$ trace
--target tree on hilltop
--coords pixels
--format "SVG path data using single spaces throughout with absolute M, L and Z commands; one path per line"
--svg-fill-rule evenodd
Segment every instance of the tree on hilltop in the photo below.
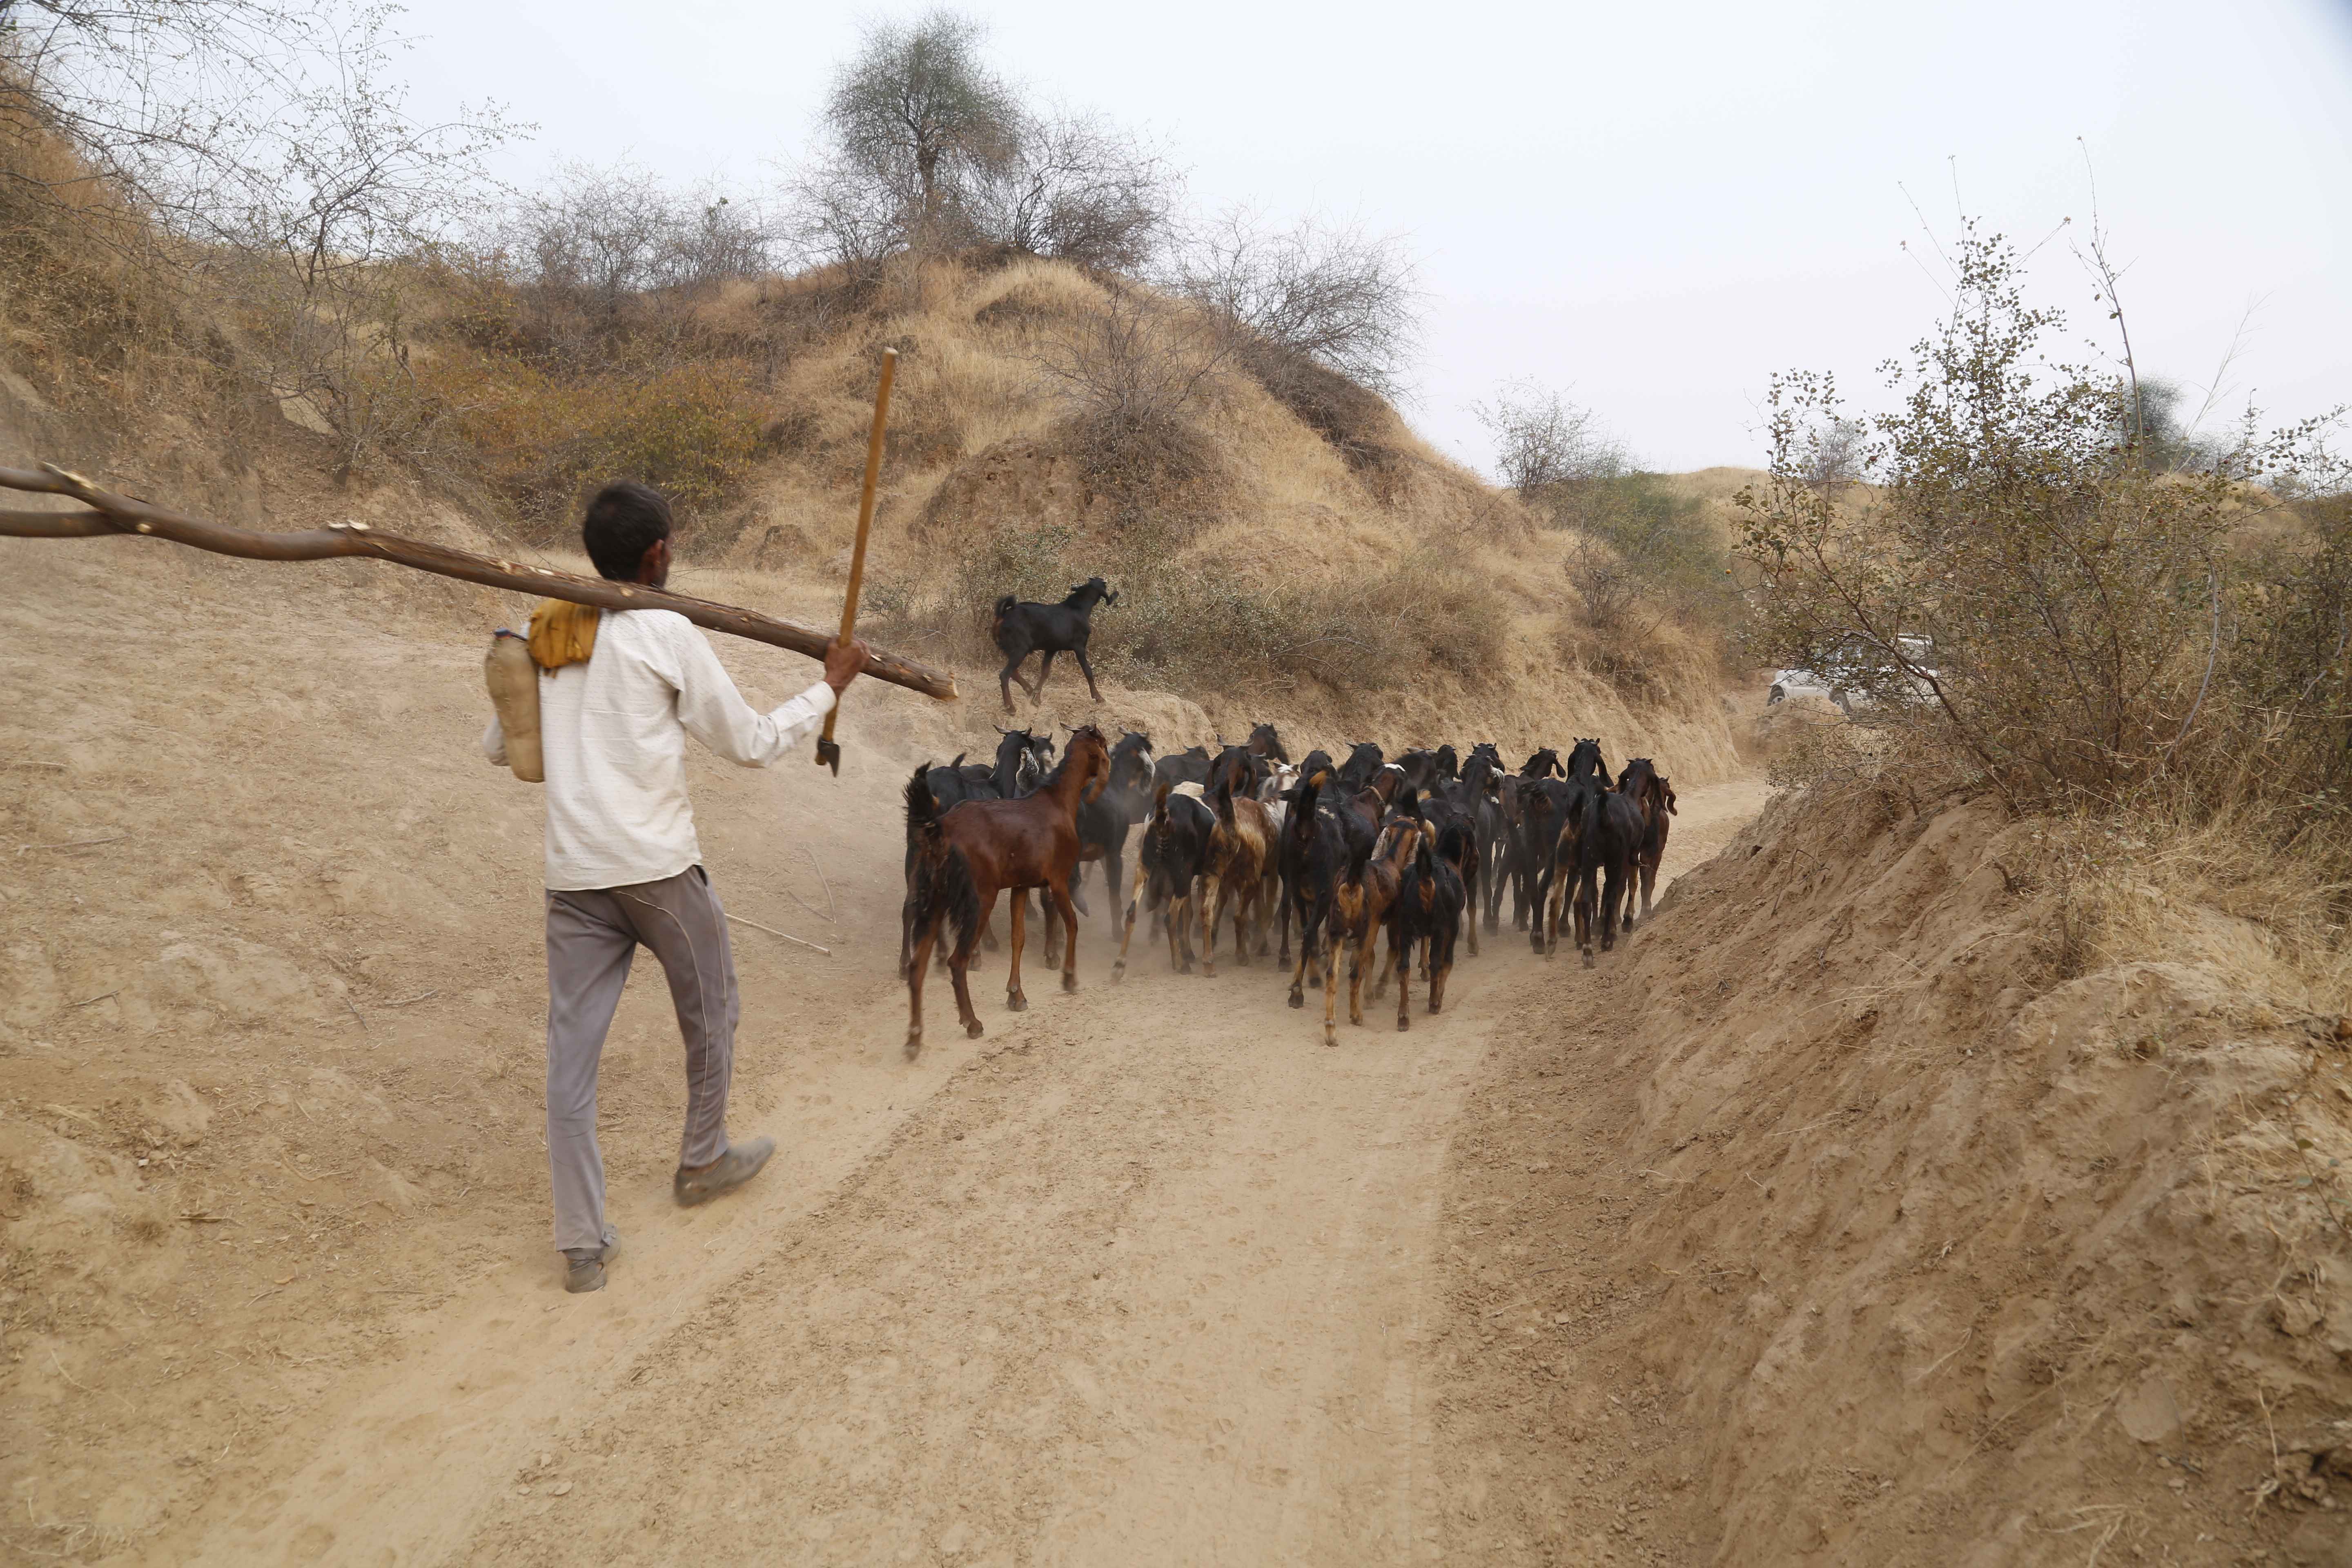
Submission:
M 901 205 L 900 224 L 920 237 L 949 221 L 980 180 L 1011 162 L 1019 148 L 1022 113 L 1013 91 L 982 61 L 982 25 L 946 10 L 935 10 L 909 26 L 883 22 L 867 28 L 861 51 L 837 72 L 824 117 L 843 169 Z

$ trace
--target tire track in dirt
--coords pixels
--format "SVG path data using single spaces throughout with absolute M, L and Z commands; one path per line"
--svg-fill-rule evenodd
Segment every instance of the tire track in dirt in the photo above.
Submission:
M 1004 1015 L 982 983 L 988 1037 L 892 1067 L 901 1001 L 884 992 L 856 1008 L 847 1033 L 896 1120 L 796 1151 L 759 1198 L 666 1220 L 599 1299 L 479 1302 L 416 1357 L 287 1442 L 304 1456 L 234 1516 L 207 1521 L 200 1560 L 528 1563 L 734 1560 L 1003 1563 L 1430 1562 L 1446 1552 L 1428 1342 L 1444 1310 L 1437 1256 L 1451 1137 L 1496 1027 L 1580 987 L 1568 959 L 1546 966 L 1507 931 L 1456 973 L 1449 1013 L 1398 1034 L 1381 1008 L 1326 1050 L 1316 1015 L 1282 1005 L 1283 979 L 1262 963 L 1204 981 L 1145 963 L 1118 987 L 1093 979 L 1108 956 L 1097 924 L 1085 934 L 1087 989 L 1066 997 L 1040 984 L 1030 1014 Z M 1752 812 L 1761 791 L 1739 784 L 1685 797 L 1677 863 L 1711 849 L 1709 821 Z

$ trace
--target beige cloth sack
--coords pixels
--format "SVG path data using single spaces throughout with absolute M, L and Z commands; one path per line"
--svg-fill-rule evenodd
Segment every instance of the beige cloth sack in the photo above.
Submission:
M 504 735 L 507 759 L 515 775 L 525 782 L 543 783 L 544 775 L 540 724 L 539 668 L 532 657 L 526 638 L 503 630 L 494 637 L 485 665 L 487 685 Z

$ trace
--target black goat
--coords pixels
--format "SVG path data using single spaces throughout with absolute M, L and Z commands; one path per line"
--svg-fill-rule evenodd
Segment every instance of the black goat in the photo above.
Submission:
M 1290 760 L 1273 724 L 1262 722 L 1254 727 L 1245 743 L 1246 749 L 1255 754 L 1271 761 L 1287 763 Z
M 1191 936 L 1192 902 L 1199 879 L 1207 870 L 1210 842 L 1215 824 L 1214 813 L 1198 799 L 1172 795 L 1168 785 L 1157 786 L 1151 814 L 1144 826 L 1137 882 L 1126 911 L 1120 951 L 1112 969 L 1113 983 L 1123 977 L 1139 907 L 1150 907 L 1165 913 L 1171 970 L 1189 973 L 1195 957 Z
M 1574 873 L 1574 858 L 1561 845 L 1563 829 L 1580 811 L 1583 795 L 1601 794 L 1601 783 L 1590 778 L 1570 781 L 1549 776 L 1531 777 L 1522 774 L 1517 780 L 1514 852 L 1519 875 L 1514 885 L 1515 897 L 1524 891 L 1524 911 L 1528 917 L 1532 949 L 1538 956 L 1547 953 L 1546 906 L 1559 877 Z M 1521 907 L 1515 907 L 1515 922 Z
M 1603 789 L 1612 788 L 1612 777 L 1597 739 L 1580 738 L 1572 748 L 1563 772 L 1563 775 L 1572 780 L 1591 780 Z M 1533 771 L 1532 761 L 1528 772 Z
M 1458 780 L 1445 794 L 1470 814 L 1472 831 L 1470 853 L 1478 869 L 1478 884 L 1483 889 L 1483 900 L 1475 889 L 1470 894 L 1474 928 L 1483 901 L 1486 931 L 1491 933 L 1498 930 L 1498 916 L 1504 884 L 1515 876 L 1509 853 L 1508 824 L 1502 795 L 1507 784 L 1492 747 L 1478 747 L 1462 767 Z
M 964 763 L 965 753 L 960 753 L 948 764 L 928 768 L 925 780 L 940 814 L 967 800 L 1004 798 L 996 782 L 996 769 L 984 764 Z
M 1034 702 L 1039 701 L 1055 654 L 1072 652 L 1086 678 L 1092 700 L 1102 701 L 1087 657 L 1091 614 L 1100 605 L 1116 605 L 1118 596 L 1099 576 L 1076 587 L 1059 605 L 1018 601 L 1009 594 L 995 602 L 992 630 L 994 642 L 1007 660 L 999 676 L 1005 711 L 1013 711 L 1010 683 L 1020 679 L 1019 667 L 1033 653 L 1043 655 L 1035 682 L 1021 681 Z
M 992 774 L 998 799 L 1017 799 L 1034 793 L 1050 770 L 1055 744 L 1049 733 L 1038 734 L 1024 730 L 1001 731 Z
M 1086 864 L 1100 860 L 1110 895 L 1108 913 L 1115 928 L 1118 924 L 1124 850 L 1131 826 L 1148 816 L 1152 796 L 1152 762 L 1148 733 L 1129 731 L 1111 751 L 1108 779 L 1100 794 L 1090 801 L 1082 797 L 1075 819 L 1080 845 L 1080 862 L 1072 882 L 1074 901 L 1077 900 Z
M 1462 868 L 1475 849 L 1469 833 L 1458 823 L 1449 822 L 1438 829 L 1433 849 L 1429 834 L 1422 834 L 1414 860 L 1402 874 L 1390 927 L 1399 986 L 1398 1029 L 1409 1030 L 1412 952 L 1416 942 L 1423 945 L 1428 983 L 1428 1012 L 1433 1016 L 1442 1010 L 1446 983 L 1454 964 L 1455 942 L 1464 912 L 1470 900 Z M 1474 944 L 1476 923 L 1475 906 L 1470 910 Z
M 1405 784 L 1416 792 L 1425 793 L 1433 787 L 1441 778 L 1437 752 L 1427 749 L 1414 749 L 1402 754 L 1395 759 L 1396 764 L 1403 771 Z
M 1206 786 L 1210 777 L 1211 754 L 1204 747 L 1194 745 L 1182 752 L 1160 757 L 1152 769 L 1155 784 L 1195 784 Z
M 1285 951 L 1287 954 L 1287 917 L 1295 912 L 1299 923 L 1299 945 L 1288 997 L 1289 1006 L 1303 1008 L 1305 980 L 1310 968 L 1322 973 L 1314 963 L 1319 942 L 1331 940 L 1330 924 L 1338 886 L 1352 862 L 1349 840 L 1339 815 L 1318 807 L 1318 782 L 1324 775 L 1319 772 L 1307 774 L 1291 794 L 1278 852 L 1282 859 L 1285 904 Z M 1363 857 L 1369 858 L 1370 841 L 1368 836 L 1363 846 Z
M 1383 764 L 1385 753 L 1376 743 L 1362 742 L 1352 745 L 1347 760 L 1338 770 L 1337 784 L 1341 794 L 1352 795 L 1364 790 Z
M 1631 892 L 1635 863 L 1648 824 L 1633 797 L 1601 786 L 1597 781 L 1579 780 L 1563 786 L 1572 793 L 1556 846 L 1549 903 L 1549 942 L 1538 939 L 1538 949 L 1548 956 L 1556 951 L 1562 903 L 1572 903 L 1573 935 L 1587 968 L 1594 964 L 1593 931 L 1599 924 L 1601 951 L 1609 952 L 1615 943 L 1621 900 Z M 1539 910 L 1538 930 L 1546 923 Z

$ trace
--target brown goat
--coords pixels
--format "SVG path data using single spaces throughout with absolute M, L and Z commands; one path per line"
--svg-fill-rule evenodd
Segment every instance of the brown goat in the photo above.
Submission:
M 1646 829 L 1635 854 L 1635 868 L 1638 874 L 1641 918 L 1646 921 L 1651 914 L 1653 888 L 1669 838 L 1670 817 L 1675 815 L 1675 796 L 1668 779 L 1657 773 L 1652 759 L 1635 757 L 1627 763 L 1618 781 L 1618 791 L 1634 798 L 1642 809 Z M 1629 930 L 1632 922 L 1632 900 L 1628 897 L 1627 918 Z
M 1416 852 L 1421 829 L 1417 821 L 1400 819 L 1383 829 L 1369 855 L 1355 861 L 1335 888 L 1328 930 L 1322 949 L 1326 1005 L 1326 1045 L 1336 1046 L 1335 1001 L 1338 956 L 1342 944 L 1350 948 L 1349 1015 L 1352 1025 L 1363 1025 L 1362 982 L 1397 895 L 1402 871 Z M 1375 986 L 1375 999 L 1386 986 L 1385 969 Z M 1391 944 L 1387 962 L 1392 965 L 1398 954 Z
M 1202 878 L 1202 917 L 1203 976 L 1214 977 L 1215 932 L 1221 910 L 1230 903 L 1234 917 L 1235 964 L 1246 967 L 1249 958 L 1250 921 L 1254 916 L 1261 925 L 1265 918 L 1265 868 L 1275 856 L 1276 841 L 1272 817 L 1263 804 L 1244 795 L 1235 795 L 1232 778 L 1221 779 L 1207 798 L 1214 816 Z
M 1064 937 L 1063 989 L 1076 991 L 1076 921 L 1069 887 L 1080 855 L 1076 819 L 1080 802 L 1099 794 L 1108 775 L 1108 747 L 1098 730 L 1088 724 L 1071 734 L 1062 767 L 1035 794 L 1015 800 L 971 801 L 940 816 L 919 769 L 906 788 L 908 835 L 917 849 L 908 900 L 914 950 L 907 969 L 909 994 L 908 1058 L 919 1053 L 922 1037 L 922 988 L 942 920 L 952 920 L 956 940 L 950 964 L 960 1017 L 971 1037 L 983 1030 L 969 996 L 968 972 L 973 949 L 1001 891 L 1013 891 L 1008 1007 L 1017 1012 L 1028 1005 L 1021 984 L 1027 888 L 1044 889 L 1049 921 L 1058 913 Z

